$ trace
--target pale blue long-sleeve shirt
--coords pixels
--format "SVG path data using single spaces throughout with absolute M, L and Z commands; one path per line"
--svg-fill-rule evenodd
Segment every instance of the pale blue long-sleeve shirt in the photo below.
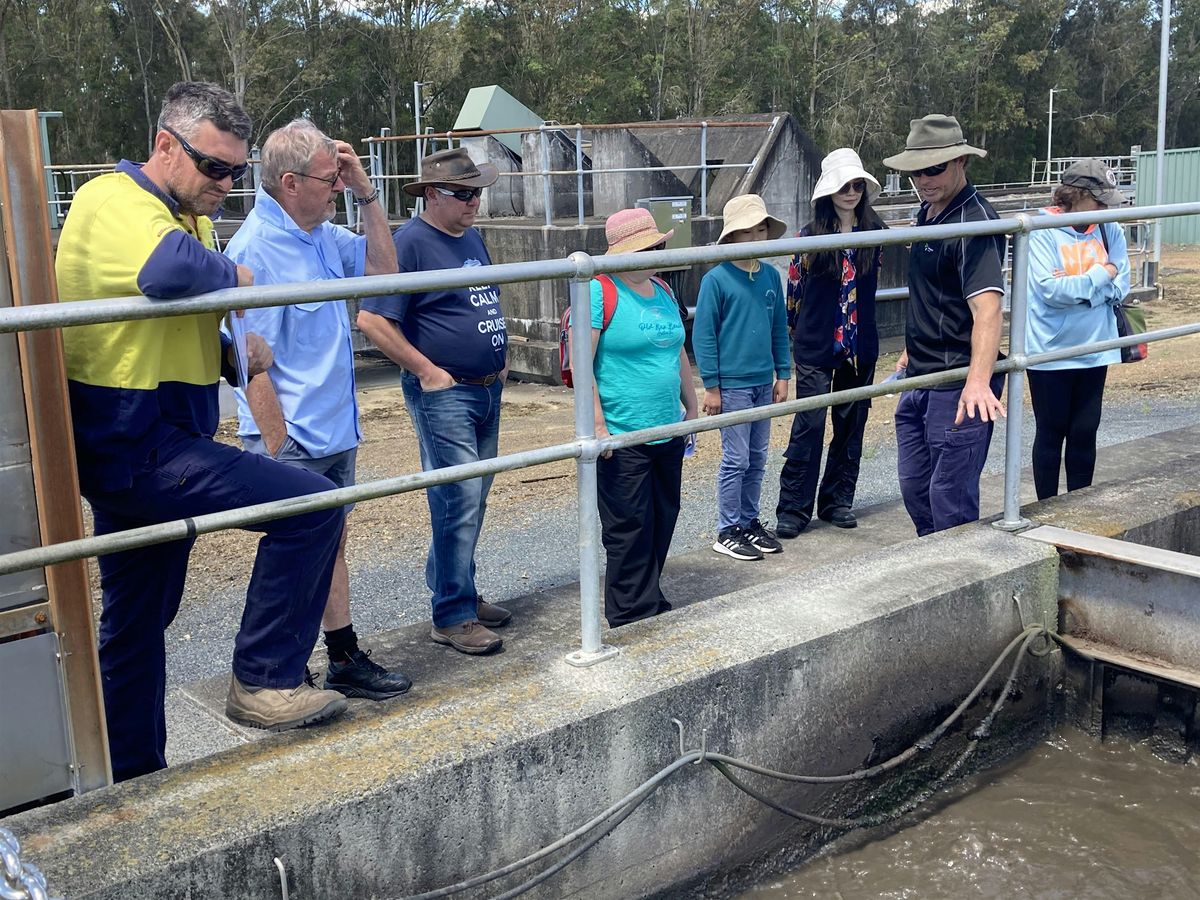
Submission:
M 1032 354 L 1103 340 L 1115 339 L 1117 335 L 1115 315 L 1112 308 L 1128 294 L 1130 286 L 1130 266 L 1124 232 L 1119 224 L 1091 225 L 1084 233 L 1068 227 L 1035 231 L 1030 234 L 1028 280 L 1027 353 Z M 1120 362 L 1120 350 L 1109 350 L 1031 367 L 1044 370 L 1093 367 Z M 1117 268 L 1117 277 L 1112 279 L 1104 266 L 1107 261 Z M 1104 238 L 1098 230 L 1105 227 Z

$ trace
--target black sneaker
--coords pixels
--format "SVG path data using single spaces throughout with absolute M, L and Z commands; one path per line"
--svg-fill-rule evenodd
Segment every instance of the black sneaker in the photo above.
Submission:
M 749 526 L 743 529 L 743 533 L 752 545 L 765 554 L 782 552 L 783 547 L 772 532 L 768 529 L 756 518 L 750 522 Z
M 391 672 L 369 659 L 370 653 L 357 648 L 348 661 L 342 662 L 330 660 L 324 683 L 324 689 L 337 691 L 349 698 L 361 698 L 373 700 L 385 700 L 406 693 L 412 686 L 411 680 L 401 672 Z
M 712 547 L 714 551 L 724 554 L 738 560 L 746 561 L 763 559 L 763 554 L 761 550 L 751 543 L 747 535 L 740 527 L 733 526 L 720 531 L 717 540 Z

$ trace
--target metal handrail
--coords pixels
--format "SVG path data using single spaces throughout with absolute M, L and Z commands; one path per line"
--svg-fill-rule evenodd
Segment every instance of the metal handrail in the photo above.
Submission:
M 656 427 L 597 439 L 594 431 L 589 280 L 596 274 L 910 242 L 956 236 L 1014 235 L 1010 355 L 995 368 L 1010 375 L 1003 517 L 996 526 L 1013 530 L 1024 526 L 1019 507 L 1024 370 L 1030 366 L 1099 351 L 1200 333 L 1200 322 L 1028 356 L 1025 351 L 1026 276 L 1029 232 L 1046 228 L 1200 214 L 1200 202 L 1050 216 L 1025 215 L 964 225 L 942 225 L 596 257 L 580 252 L 563 259 L 415 273 L 320 282 L 227 289 L 183 300 L 159 301 L 133 297 L 0 309 L 0 333 L 248 308 L 468 286 L 486 281 L 503 283 L 570 277 L 573 326 L 576 437 L 574 441 L 456 466 L 355 485 L 325 492 L 0 555 L 0 575 L 226 529 L 570 458 L 577 459 L 581 616 L 581 649 L 567 656 L 569 662 L 586 666 L 615 653 L 600 643 L 599 528 L 595 515 L 597 457 L 605 451 L 915 389 L 963 380 L 965 368 Z

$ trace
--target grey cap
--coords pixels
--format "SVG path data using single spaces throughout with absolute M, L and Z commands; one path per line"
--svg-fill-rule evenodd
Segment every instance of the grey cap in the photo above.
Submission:
M 1124 203 L 1127 199 L 1123 193 L 1117 189 L 1117 177 L 1115 172 L 1097 159 L 1083 159 L 1074 163 L 1064 171 L 1061 181 L 1063 185 L 1083 189 L 1093 196 L 1098 202 L 1106 206 L 1118 206 Z

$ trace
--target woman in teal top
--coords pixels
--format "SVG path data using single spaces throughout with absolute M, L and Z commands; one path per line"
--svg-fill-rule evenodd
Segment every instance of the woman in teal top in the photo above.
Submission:
M 678 306 L 668 288 L 647 269 L 612 276 L 617 303 L 606 326 L 602 282 L 595 278 L 591 285 L 592 336 L 596 390 L 594 400 L 596 434 L 599 438 L 697 417 L 697 405 L 690 364 L 684 347 L 685 333 Z M 670 610 L 659 583 L 679 511 L 684 437 L 610 451 L 598 460 L 598 505 L 606 554 L 605 614 L 611 628 Z M 632 209 L 615 213 L 605 222 L 609 255 L 660 249 L 673 232 L 660 233 L 648 210 Z

